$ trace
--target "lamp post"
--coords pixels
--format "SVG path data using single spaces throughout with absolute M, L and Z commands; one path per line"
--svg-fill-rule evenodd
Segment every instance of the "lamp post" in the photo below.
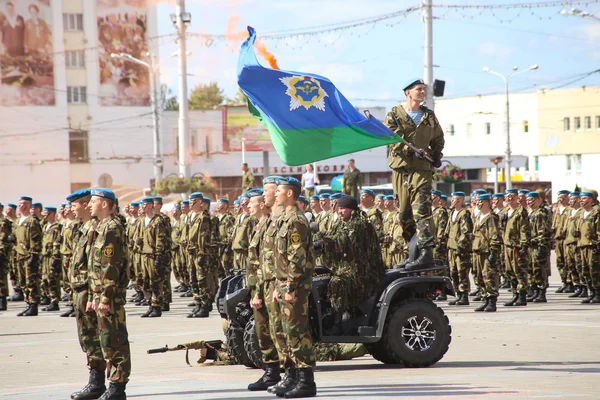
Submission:
M 600 18 L 593 15 L 586 11 L 581 10 L 574 8 L 569 9 L 571 10 L 567 10 L 565 9 L 561 10 L 560 14 L 564 16 L 578 16 L 582 18 L 588 18 L 593 19 L 600 22 Z
M 154 170 L 155 188 L 162 178 L 162 161 L 159 126 L 158 106 L 158 102 L 156 78 L 157 67 L 151 54 L 147 52 L 146 55 L 150 61 L 149 63 L 136 58 L 129 54 L 125 53 L 111 53 L 111 57 L 120 59 L 144 66 L 150 71 L 150 96 L 153 119 L 153 139 L 154 144 L 153 152 L 154 158 L 153 162 L 154 166 Z
M 495 165 L 494 172 L 494 193 L 498 193 L 499 192 L 498 173 L 498 164 L 502 162 L 503 158 L 504 157 L 496 157 L 489 160 Z
M 532 70 L 536 70 L 539 68 L 537 64 L 531 66 L 526 70 L 517 72 L 518 68 L 516 65 L 512 69 L 513 71 L 506 76 L 491 70 L 487 67 L 483 67 L 483 72 L 489 73 L 500 77 L 505 83 L 505 118 L 506 148 L 506 185 L 506 189 L 512 189 L 511 174 L 511 161 L 512 163 L 511 155 L 510 132 L 509 103 L 509 80 L 513 77 Z

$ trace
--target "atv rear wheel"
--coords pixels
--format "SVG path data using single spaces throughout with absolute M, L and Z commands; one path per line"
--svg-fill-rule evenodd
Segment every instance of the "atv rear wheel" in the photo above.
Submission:
M 245 352 L 252 363 L 254 367 L 264 369 L 264 365 L 256 331 L 255 322 L 254 316 L 252 316 L 246 325 L 244 332 L 244 346 Z
M 228 351 L 230 355 L 233 359 L 235 363 L 239 363 L 251 368 L 254 368 L 254 364 L 250 359 L 247 354 L 244 347 L 244 330 L 231 322 L 226 334 L 227 341 Z
M 451 327 L 448 319 L 442 310 L 429 300 L 423 299 L 408 299 L 393 305 L 388 313 L 382 338 L 380 342 L 385 351 L 395 363 L 402 364 L 407 367 L 427 367 L 436 363 L 444 356 L 448 349 L 451 341 Z

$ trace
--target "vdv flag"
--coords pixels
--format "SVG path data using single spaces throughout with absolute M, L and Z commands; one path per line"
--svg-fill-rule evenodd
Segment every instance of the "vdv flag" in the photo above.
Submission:
M 295 166 L 322 160 L 375 147 L 401 142 L 401 138 L 388 129 L 384 124 L 374 118 L 368 119 L 355 109 L 352 105 L 327 78 L 310 73 L 275 70 L 261 66 L 254 51 L 256 32 L 252 27 L 248 27 L 249 37 L 242 45 L 238 63 L 238 84 L 248 98 L 249 111 L 263 123 L 270 133 L 274 147 L 285 164 Z

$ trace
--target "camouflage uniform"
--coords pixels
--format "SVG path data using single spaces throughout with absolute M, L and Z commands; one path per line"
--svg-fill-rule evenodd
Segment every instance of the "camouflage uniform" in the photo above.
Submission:
M 555 248 L 556 264 L 561 278 L 561 282 L 566 285 L 572 283 L 572 282 L 568 273 L 567 263 L 566 259 L 567 259 L 565 242 L 566 234 L 566 226 L 570 211 L 570 207 L 566 206 L 566 207 L 559 206 L 553 215 L 552 222 L 552 230 L 555 242 Z
M 217 216 L 210 216 L 211 228 L 211 232 L 209 248 L 209 254 L 210 276 L 213 282 L 212 290 L 212 294 L 213 300 L 216 294 L 220 279 L 223 279 L 225 276 L 224 270 L 220 267 L 219 246 L 220 241 L 219 228 L 219 220 Z
M 41 279 L 40 268 L 40 254 L 42 250 L 42 230 L 38 219 L 31 215 L 17 220 L 14 230 L 16 241 L 15 249 L 17 254 L 16 262 L 17 266 L 19 285 L 24 294 L 26 302 L 30 304 L 38 304 L 40 300 L 40 283 Z
M 388 257 L 390 261 L 390 266 L 393 267 L 408 257 L 408 245 L 405 238 L 403 225 L 401 221 L 401 215 L 397 210 L 393 216 L 390 229 L 391 240 L 388 251 Z
M 382 256 L 384 263 L 387 268 L 390 268 L 392 264 L 391 256 L 389 251 L 392 241 L 392 228 L 394 219 L 396 215 L 396 211 L 387 211 L 382 215 L 383 224 L 384 238 L 381 244 Z
M 499 264 L 501 261 L 501 236 L 498 227 L 498 218 L 494 213 L 489 213 L 485 215 L 479 215 L 474 223 L 472 248 L 473 252 L 473 267 L 482 277 L 483 284 L 479 288 L 484 297 L 498 297 L 499 293 Z
M 547 264 L 550 253 L 550 240 L 552 232 L 551 223 L 551 217 L 546 208 L 540 206 L 534 210 L 529 214 L 529 218 L 531 230 L 530 250 L 531 264 L 531 269 L 532 273 L 530 281 L 540 289 L 546 289 L 548 286 L 548 273 Z
M 431 207 L 431 197 L 433 174 L 433 168 L 429 161 L 415 158 L 410 149 L 403 144 L 399 143 L 391 147 L 388 158 L 389 165 L 392 170 L 392 180 L 394 188 L 394 193 L 399 203 L 399 212 L 405 235 L 405 239 L 409 240 L 416 231 L 419 248 L 435 245 L 430 231 Z M 433 158 L 441 158 L 444 145 L 444 134 L 437 119 L 432 111 L 423 106 L 420 107 L 424 113 L 421 121 L 417 126 L 400 104 L 392 108 L 386 116 L 386 124 L 388 128 L 408 142 L 421 149 L 428 151 Z
M 364 344 L 348 343 L 325 343 L 317 342 L 314 346 L 314 352 L 317 361 L 334 361 L 349 360 L 355 358 L 364 356 L 366 353 L 366 348 Z
M 60 276 L 62 268 L 62 263 L 60 251 L 61 233 L 62 225 L 57 222 L 47 223 L 44 229 L 42 241 L 42 276 L 41 287 L 44 297 L 49 298 L 51 302 L 56 303 L 60 302 Z
M 507 277 L 511 284 L 513 291 L 520 294 L 527 292 L 528 288 L 528 278 L 527 274 L 529 267 L 528 247 L 531 239 L 531 229 L 527 212 L 520 204 L 515 210 L 511 209 L 507 210 L 507 215 L 506 226 L 503 239 L 505 248 L 505 261 Z
M 191 211 L 187 214 L 181 214 L 180 219 L 181 239 L 180 243 L 181 269 L 181 274 L 190 292 L 198 292 L 195 272 L 193 278 L 192 278 L 191 270 L 190 257 L 188 250 L 188 245 L 190 221 L 192 212 Z
M 381 211 L 374 206 L 366 210 L 366 218 L 371 224 L 375 230 L 379 244 L 383 241 L 384 234 L 383 223 L 383 219 Z
M 172 290 L 171 285 L 172 263 L 172 252 L 171 250 L 173 246 L 172 241 L 172 230 L 171 219 L 166 215 L 161 213 L 157 213 L 161 219 L 163 227 L 166 233 L 165 238 L 164 251 L 162 259 L 163 264 L 165 265 L 164 270 L 161 290 L 163 297 L 165 303 L 172 303 Z
M 125 241 L 124 227 L 116 216 L 109 216 L 98 224 L 96 231 L 96 236 L 91 245 L 88 264 L 89 270 L 89 290 L 88 301 L 95 303 L 98 322 L 98 334 L 103 356 L 109 367 L 107 374 L 111 383 L 127 383 L 131 372 L 130 349 L 126 324 L 125 301 L 126 288 L 129 280 L 126 268 L 126 257 L 123 245 Z M 110 312 L 105 314 L 97 310 L 100 303 L 110 305 Z
M 12 221 L 0 215 L 0 297 L 5 299 L 8 295 L 8 275 L 11 255 L 12 253 L 12 244 L 10 240 L 10 237 L 12 233 Z
M 499 232 L 501 236 L 502 246 L 502 250 L 499 262 L 498 261 L 499 266 L 499 270 L 500 276 L 507 280 L 506 271 L 506 263 L 504 255 L 504 249 L 505 247 L 503 242 L 503 238 L 506 227 L 506 223 L 508 218 L 507 210 L 508 212 L 508 206 L 507 208 L 503 208 L 495 210 L 495 212 L 498 217 L 498 226 Z
M 242 179 L 242 192 L 245 193 L 254 187 L 254 177 L 250 171 L 251 170 L 248 170 L 244 172 Z
M 218 215 L 219 223 L 218 222 L 219 236 L 219 247 L 220 269 L 226 276 L 233 267 L 233 260 L 231 252 L 227 253 L 226 254 L 225 250 L 228 245 L 230 236 L 231 236 L 235 222 L 235 217 L 229 213 Z
M 470 290 L 469 271 L 471 267 L 471 257 L 473 224 L 470 213 L 464 208 L 459 211 L 454 210 L 450 215 L 445 235 L 447 239 L 448 253 L 448 258 L 450 270 L 450 276 L 455 287 L 462 293 L 468 293 Z
M 174 221 L 171 227 L 171 267 L 175 277 L 176 281 L 181 285 L 185 285 L 186 280 L 182 274 L 181 266 L 182 262 L 181 257 L 181 251 L 180 247 L 181 241 L 181 235 L 182 231 L 181 226 L 181 220 L 174 220 Z
M 587 214 L 584 210 L 581 214 L 581 220 L 579 228 L 580 236 L 577 246 L 580 251 L 582 264 L 581 273 L 582 284 L 585 284 L 588 288 L 596 291 L 596 293 L 600 293 L 600 210 L 595 207 Z
M 581 274 L 582 266 L 581 252 L 577 245 L 580 234 L 579 228 L 582 221 L 581 215 L 583 212 L 583 208 L 575 209 L 569 207 L 567 219 L 565 223 L 565 239 L 564 243 L 565 251 L 566 269 L 570 280 L 574 286 L 586 285 L 582 280 Z
M 357 198 L 359 194 L 358 190 L 362 185 L 362 178 L 360 170 L 355 167 L 352 171 L 348 168 L 344 171 L 343 186 L 344 184 L 345 194 Z
M 234 253 L 234 269 L 245 269 L 248 255 L 248 248 L 250 240 L 250 235 L 257 221 L 255 218 L 246 213 L 242 213 L 238 217 L 232 233 L 232 244 L 231 248 Z
M 133 263 L 135 275 L 136 290 L 141 292 L 149 290 L 149 285 L 146 274 L 143 267 L 142 261 L 143 233 L 144 217 L 137 217 L 130 229 L 131 236 L 130 241 L 132 253 L 130 257 Z
M 308 309 L 308 298 L 312 285 L 312 276 L 314 269 L 314 255 L 309 224 L 304 213 L 295 205 L 282 217 L 281 226 L 275 239 L 274 248 L 275 267 L 280 303 L 283 329 L 286 339 L 289 359 L 284 360 L 284 368 L 312 368 L 315 364 L 315 360 L 309 326 Z M 284 294 L 295 292 L 296 300 L 293 304 L 284 300 Z
M 65 222 L 62 229 L 62 240 L 60 248 L 60 253 L 62 256 L 62 288 L 68 295 L 70 303 L 73 299 L 71 288 L 69 281 L 69 269 L 75 244 L 75 234 L 80 228 L 82 223 L 80 219 L 73 219 Z
M 448 262 L 447 259 L 448 255 L 446 239 L 445 233 L 449 217 L 448 211 L 443 206 L 438 206 L 433 209 L 431 223 L 432 235 L 435 241 L 434 258 L 442 261 L 446 266 Z
M 164 279 L 166 279 L 169 247 L 169 235 L 164 225 L 164 221 L 159 214 L 155 214 L 147 224 L 143 220 L 142 236 L 143 244 L 141 250 L 141 258 L 143 269 L 146 275 L 148 283 L 148 291 L 146 295 L 152 307 L 161 307 L 164 299 Z
M 211 228 L 210 215 L 205 211 L 201 211 L 191 216 L 188 234 L 188 251 L 190 256 L 189 262 L 194 275 L 193 279 L 197 282 L 197 289 L 194 287 L 194 300 L 198 306 L 204 305 L 206 308 L 212 304 L 211 289 L 213 284 L 210 278 L 209 249 L 211 234 Z

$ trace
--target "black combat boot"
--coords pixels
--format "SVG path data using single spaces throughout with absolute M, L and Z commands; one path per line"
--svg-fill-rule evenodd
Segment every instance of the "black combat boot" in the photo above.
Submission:
M 49 297 L 43 296 L 40 301 L 39 305 L 45 306 L 50 304 L 50 302 L 51 302 Z
M 152 307 L 152 312 L 147 316 L 150 318 L 154 318 L 161 317 L 162 315 L 162 310 L 161 306 L 156 306 Z
M 527 299 L 526 292 L 522 293 L 519 293 L 518 296 L 518 300 L 512 305 L 517 306 L 527 306 Z
M 68 293 L 64 293 L 61 298 L 61 301 L 68 301 L 69 299 L 69 295 Z
M 11 302 L 15 302 L 24 301 L 24 295 L 22 290 L 20 289 L 15 289 L 13 295 L 7 298 L 7 300 Z
M 538 289 L 539 291 L 538 296 L 533 299 L 533 302 L 536 303 L 547 303 L 546 293 L 547 289 L 543 288 L 545 289 Z
M 481 312 L 485 310 L 485 309 L 488 305 L 490 301 L 490 299 L 488 296 L 483 303 L 473 311 L 480 312 Z
M 581 294 L 583 290 L 583 286 L 580 285 L 576 287 L 573 293 L 568 296 L 569 298 L 573 298 L 580 297 Z
M 208 310 L 210 309 L 208 304 L 202 304 L 197 312 L 193 314 L 192 318 L 208 318 L 209 316 L 210 311 Z
M 484 312 L 496 312 L 497 310 L 497 296 L 492 296 L 488 298 L 489 300 L 487 305 L 485 309 L 484 308 Z
M 74 310 L 74 306 L 72 305 L 68 305 L 66 311 L 60 314 L 60 317 L 69 317 L 72 313 L 76 312 Z
M 539 288 L 536 286 L 532 286 L 528 292 L 527 293 L 526 297 L 528 301 L 531 301 L 538 297 L 540 292 Z
M 71 394 L 71 399 L 76 400 L 91 400 L 99 398 L 106 390 L 105 381 L 104 371 L 90 370 L 89 379 L 88 384 L 84 388 L 79 391 L 75 392 Z
M 126 383 L 115 383 L 111 382 L 108 388 L 101 397 L 98 398 L 98 400 L 126 400 L 126 395 L 125 391 Z
M 193 318 L 194 314 L 200 311 L 200 309 L 201 305 L 196 305 L 196 307 L 192 310 L 190 314 L 187 315 L 187 318 Z
M 567 283 L 563 284 L 554 292 L 557 293 L 564 293 L 567 288 L 567 284 L 565 284 Z
M 141 318 L 145 318 L 149 317 L 152 312 L 154 311 L 154 307 L 153 306 L 149 306 L 148 310 L 143 314 L 142 313 Z
M 60 310 L 58 302 L 52 302 L 46 307 L 42 308 L 42 311 L 58 311 Z
M 290 367 L 285 373 L 282 379 L 275 385 L 271 386 L 267 388 L 267 392 L 273 394 L 277 394 L 282 393 L 282 395 L 296 386 L 297 382 L 297 371 L 295 367 Z
M 268 363 L 265 367 L 265 371 L 261 378 L 255 382 L 248 385 L 248 390 L 253 391 L 260 391 L 267 390 L 271 386 L 275 385 L 281 380 L 280 371 L 280 367 L 279 363 Z
M 511 300 L 506 303 L 504 303 L 504 306 L 514 306 L 516 301 L 519 299 L 519 295 L 515 290 L 513 294 L 513 296 Z
M 456 303 L 456 305 L 462 306 L 463 305 L 469 305 L 470 303 L 469 304 L 468 291 L 467 293 L 466 291 L 462 293 L 462 297 L 460 297 Z
M 583 286 L 581 293 L 579 296 L 581 298 L 585 298 L 589 297 L 588 287 L 587 286 Z
M 171 290 L 174 292 L 180 292 L 180 290 L 182 286 L 181 284 L 176 286 Z
M 301 368 L 297 370 L 298 382 L 296 386 L 290 390 L 284 393 L 283 396 L 278 393 L 277 394 L 278 397 L 292 398 L 298 398 L 313 397 L 317 395 L 317 391 L 316 385 L 314 381 L 314 372 L 312 368 Z
M 195 302 L 192 302 L 186 305 L 189 307 L 196 307 L 197 305 L 198 304 L 194 301 Z
M 473 301 L 482 301 L 484 298 L 480 290 L 478 290 L 476 295 L 474 296 Z
M 478 288 L 476 289 L 470 293 L 469 292 L 469 296 L 474 297 L 472 296 L 476 296 L 480 294 L 480 289 Z
M 25 309 L 16 315 L 19 317 L 24 316 L 26 312 L 30 309 L 31 305 L 32 304 L 27 303 L 27 305 Z
M 29 309 L 22 315 L 27 317 L 30 316 L 37 316 L 38 314 L 38 304 L 33 303 L 35 304 L 31 304 L 29 308 Z
M 170 311 L 170 306 L 169 302 L 165 301 L 165 303 L 164 301 L 161 307 L 161 311 Z
M 510 288 L 510 282 L 504 277 L 502 277 L 502 282 L 499 288 L 504 289 Z
M 586 304 L 590 303 L 593 298 L 594 298 L 596 293 L 595 294 L 595 289 L 590 289 L 589 292 L 589 296 L 585 298 L 585 299 L 581 301 L 582 304 Z M 581 297 L 583 297 L 582 295 Z M 586 288 L 587 290 L 587 287 Z
M 596 288 L 592 289 L 595 294 L 593 298 L 591 298 L 590 303 L 594 303 L 595 304 L 600 303 L 600 288 Z
M 566 284 L 566 289 L 565 287 L 564 293 L 573 293 L 575 289 L 573 284 L 574 283 L 570 282 Z
M 457 305 L 458 302 L 462 297 L 463 296 L 463 292 L 458 292 L 456 297 L 455 299 L 448 302 L 448 305 Z M 465 296 L 467 294 L 465 293 L 464 293 Z
M 428 246 L 421 249 L 418 256 L 414 261 L 409 263 L 405 265 L 405 270 L 410 271 L 415 271 L 428 268 L 435 265 L 435 260 L 434 262 L 432 247 Z
M 7 309 L 7 296 L 4 296 L 0 297 L 0 311 L 6 311 Z

